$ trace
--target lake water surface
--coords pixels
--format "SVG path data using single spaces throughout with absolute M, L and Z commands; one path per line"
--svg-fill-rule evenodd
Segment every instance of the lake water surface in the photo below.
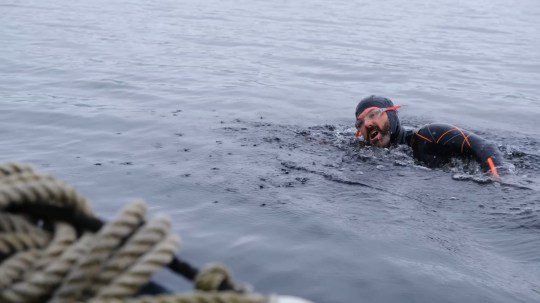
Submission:
M 181 257 L 198 266 L 216 260 L 229 265 L 238 280 L 250 282 L 258 292 L 298 295 L 319 302 L 540 302 L 540 119 L 540 2 L 535 0 L 338 1 L 133 1 L 27 1 L 1 0 L 0 5 L 0 161 L 25 161 L 74 185 L 91 199 L 98 213 L 110 220 L 127 202 L 144 197 L 154 215 L 167 214 L 183 240 Z M 476 132 L 496 143 L 516 170 L 502 184 L 489 182 L 480 174 L 472 174 L 460 163 L 433 171 L 416 165 L 406 147 L 384 150 L 364 148 L 353 137 L 354 108 L 360 99 L 371 94 L 385 95 L 401 106 L 400 116 L 405 126 L 418 127 L 429 122 L 449 122 Z M 163 272 L 155 279 L 175 291 L 189 290 L 187 282 Z

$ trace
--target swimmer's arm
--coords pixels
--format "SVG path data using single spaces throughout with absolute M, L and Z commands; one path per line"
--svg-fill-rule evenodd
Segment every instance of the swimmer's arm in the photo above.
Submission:
M 470 152 L 479 163 L 488 171 L 493 175 L 500 178 L 500 172 L 497 168 L 503 168 L 505 164 L 504 160 L 502 155 L 496 146 L 492 143 L 475 134 L 471 134 L 468 138 L 470 143 Z

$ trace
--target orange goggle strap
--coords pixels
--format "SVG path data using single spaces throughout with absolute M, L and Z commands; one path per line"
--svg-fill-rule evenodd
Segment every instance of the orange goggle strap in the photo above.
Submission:
M 398 106 L 387 107 L 389 108 L 384 108 L 384 111 L 391 111 L 399 109 L 401 106 L 397 105 Z

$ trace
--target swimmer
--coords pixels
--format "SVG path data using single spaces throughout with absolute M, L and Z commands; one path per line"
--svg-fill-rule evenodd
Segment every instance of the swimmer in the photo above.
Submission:
M 489 173 L 498 178 L 499 174 L 497 168 L 503 167 L 504 163 L 502 155 L 494 145 L 481 137 L 473 133 L 448 124 L 433 123 L 425 125 L 416 131 L 406 129 L 402 127 L 398 118 L 397 109 L 401 106 L 395 106 L 390 99 L 372 95 L 360 101 L 356 108 L 355 114 L 356 120 L 357 137 L 362 136 L 368 145 L 384 148 L 399 144 L 406 144 L 412 148 L 414 157 L 428 167 L 436 167 L 449 162 L 451 158 L 456 157 L 474 159 Z

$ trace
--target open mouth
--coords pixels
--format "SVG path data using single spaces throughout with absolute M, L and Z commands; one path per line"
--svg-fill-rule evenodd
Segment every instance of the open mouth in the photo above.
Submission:
M 370 141 L 374 140 L 380 132 L 380 130 L 376 127 L 373 128 L 373 129 L 369 131 L 368 136 Z

